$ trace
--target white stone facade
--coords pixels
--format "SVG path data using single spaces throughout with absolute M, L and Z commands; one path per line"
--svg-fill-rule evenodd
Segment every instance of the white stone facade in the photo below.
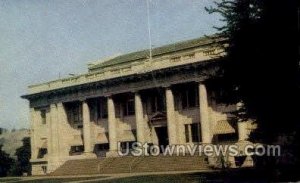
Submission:
M 172 144 L 211 143 L 221 143 L 226 135 L 230 133 L 233 142 L 246 141 L 252 125 L 246 121 L 235 126 L 228 122 L 232 116 L 226 112 L 235 110 L 237 106 L 226 106 L 222 104 L 217 104 L 214 98 L 215 92 L 206 84 L 209 78 L 218 68 L 218 57 L 222 50 L 211 40 L 203 39 L 193 40 L 199 42 L 189 47 L 178 44 L 178 49 L 155 54 L 151 60 L 146 57 L 130 59 L 125 62 L 110 64 L 99 67 L 95 64 L 89 67 L 89 73 L 82 75 L 58 80 L 29 87 L 29 95 L 22 96 L 30 101 L 32 162 L 32 175 L 39 175 L 50 173 L 59 167 L 66 161 L 71 159 L 94 158 L 101 156 L 117 156 L 118 142 L 144 142 L 160 145 Z M 217 124 L 225 124 L 223 128 Z M 112 60 L 106 60 L 106 64 Z

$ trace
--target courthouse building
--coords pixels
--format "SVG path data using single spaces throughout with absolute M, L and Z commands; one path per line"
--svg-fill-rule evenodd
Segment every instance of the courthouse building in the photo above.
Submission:
M 88 65 L 88 72 L 84 74 L 56 80 L 45 83 L 29 86 L 29 93 L 21 97 L 28 99 L 30 103 L 31 131 L 32 173 L 37 175 L 52 172 L 69 160 L 76 159 L 87 159 L 103 157 L 117 157 L 118 142 L 121 142 L 121 147 L 126 149 L 125 142 L 139 142 L 159 145 L 178 144 L 204 144 L 233 143 L 246 140 L 252 125 L 247 122 L 234 123 L 230 112 L 236 110 L 236 105 L 228 106 L 217 102 L 216 98 L 222 96 L 222 90 L 215 90 L 214 83 L 209 79 L 218 73 L 221 61 L 219 57 L 223 50 L 218 46 L 221 40 L 209 37 L 205 37 L 171 44 L 152 49 L 152 58 L 149 57 L 149 50 L 145 50 L 111 57 Z

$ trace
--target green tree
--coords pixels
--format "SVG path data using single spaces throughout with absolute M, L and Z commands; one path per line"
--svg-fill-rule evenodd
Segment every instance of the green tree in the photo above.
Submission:
M 266 166 L 271 170 L 279 168 L 281 172 L 296 175 L 297 166 L 299 165 L 299 125 L 300 117 L 298 113 L 299 95 L 299 29 L 299 2 L 294 0 L 222 0 L 216 2 L 216 6 L 207 8 L 210 13 L 220 13 L 226 24 L 222 27 L 217 27 L 219 36 L 227 38 L 222 44 L 227 54 L 223 59 L 223 69 L 219 73 L 224 77 L 214 78 L 216 88 L 226 91 L 226 97 L 218 99 L 225 103 L 231 104 L 239 102 L 243 102 L 243 106 L 236 114 L 238 117 L 246 120 L 250 118 L 257 122 L 258 128 L 255 132 L 251 134 L 252 141 L 260 142 L 270 144 L 277 143 L 282 136 L 287 137 L 287 141 L 283 142 L 282 151 L 292 155 L 290 159 L 288 157 L 275 159 L 264 157 L 268 160 Z
M 10 171 L 10 174 L 13 175 L 21 175 L 24 173 L 30 174 L 31 172 L 31 167 L 30 162 L 31 152 L 30 139 L 29 137 L 25 137 L 22 141 L 23 141 L 23 145 L 17 149 L 15 155 L 17 156 L 17 160 L 16 161 L 12 167 Z
M 0 177 L 7 176 L 9 171 L 12 166 L 14 162 L 14 160 L 8 156 L 10 155 L 6 153 L 2 150 L 2 145 L 0 145 Z

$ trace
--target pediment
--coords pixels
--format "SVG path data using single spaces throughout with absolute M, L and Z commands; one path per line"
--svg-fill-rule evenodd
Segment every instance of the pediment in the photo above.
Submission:
M 151 115 L 149 119 L 150 119 L 150 121 L 165 120 L 167 118 L 166 113 L 162 112 L 155 112 L 155 113 Z

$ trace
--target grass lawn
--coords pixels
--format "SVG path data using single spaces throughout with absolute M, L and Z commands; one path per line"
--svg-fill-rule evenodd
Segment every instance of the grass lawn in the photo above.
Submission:
M 33 177 L 23 177 L 17 178 L 19 177 L 4 178 L 0 179 L 0 182 L 11 182 L 34 183 L 57 183 L 75 181 L 86 180 L 91 183 L 170 183 L 182 183 L 215 182 L 269 182 L 264 173 L 256 170 L 245 169 L 245 170 L 230 171 L 226 171 L 194 173 L 165 174 L 147 175 L 142 175 L 132 176 L 119 178 L 115 178 L 104 180 L 100 180 L 107 177 L 103 176 L 83 177 L 58 178 L 52 177 L 45 178 Z
M 90 183 L 97 183 L 95 182 L 104 183 L 186 183 L 207 182 L 206 178 L 204 176 L 200 175 L 193 175 L 187 174 L 189 175 L 183 174 L 178 174 L 174 175 L 152 175 L 142 176 L 138 176 L 123 178 L 114 179 L 108 180 L 94 181 L 90 181 Z
M 14 182 L 31 183 L 58 183 L 74 181 L 86 180 L 90 180 L 102 178 L 105 178 L 105 176 L 99 176 L 95 177 L 81 177 L 63 178 L 41 178 L 31 179 L 26 180 L 26 178 L 21 178 L 23 177 L 17 178 L 2 178 L 1 177 L 0 182 Z
M 21 180 L 21 178 L 17 178 L 13 177 L 14 178 L 9 177 L 7 178 L 0 178 L 0 182 L 12 182 L 16 181 Z
M 171 174 L 155 175 L 133 176 L 134 177 L 119 178 L 107 180 L 92 180 L 88 182 L 93 183 L 170 183 L 191 183 L 214 182 L 249 182 L 268 182 L 267 179 L 260 176 L 255 176 L 255 173 L 250 171 L 249 173 L 247 170 L 247 175 L 243 174 L 246 172 L 237 171 L 239 172 L 220 172 L 202 173 L 198 173 L 176 174 Z

